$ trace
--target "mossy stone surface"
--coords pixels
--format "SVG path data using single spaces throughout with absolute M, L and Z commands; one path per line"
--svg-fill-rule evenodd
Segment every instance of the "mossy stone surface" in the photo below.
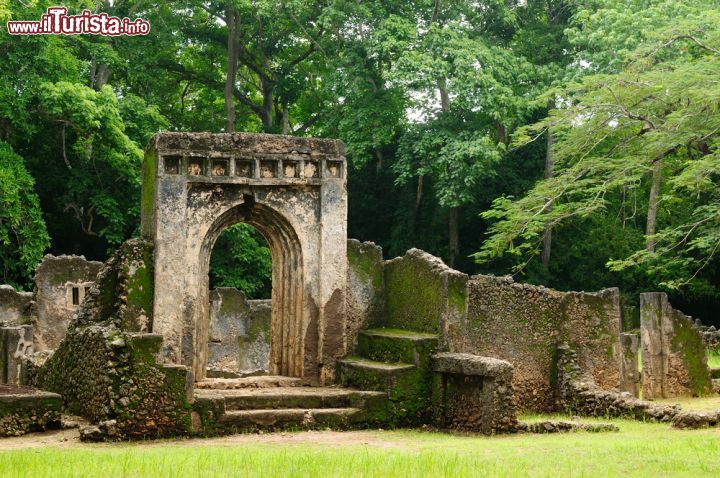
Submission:
M 417 366 L 426 366 L 429 362 L 430 356 L 437 350 L 438 336 L 434 334 L 407 331 L 395 329 L 378 328 L 380 329 L 368 329 L 361 331 L 358 337 L 357 353 L 370 359 L 383 362 L 400 362 L 411 363 Z

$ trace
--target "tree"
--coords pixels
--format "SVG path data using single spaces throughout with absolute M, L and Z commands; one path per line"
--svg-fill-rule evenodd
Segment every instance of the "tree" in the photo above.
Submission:
M 2 264 L 0 281 L 22 288 L 28 287 L 31 282 L 35 267 L 50 244 L 50 239 L 43 220 L 38 197 L 34 190 L 35 182 L 25 168 L 23 159 L 15 153 L 8 144 L 0 141 L 0 246 L 0 264 Z
M 522 269 L 538 250 L 543 231 L 574 218 L 610 213 L 625 222 L 626 195 L 649 190 L 646 212 L 646 246 L 625 257 L 617 257 L 608 264 L 614 271 L 640 265 L 662 285 L 671 288 L 686 284 L 715 259 L 720 242 L 717 172 L 720 168 L 717 153 L 720 118 L 716 106 L 720 91 L 715 80 L 720 72 L 720 31 L 717 26 L 719 12 L 715 10 L 702 13 L 661 31 L 639 46 L 621 72 L 588 76 L 577 83 L 549 92 L 564 99 L 565 107 L 552 111 L 547 118 L 522 130 L 517 140 L 522 145 L 541 137 L 549 127 L 556 133 L 555 176 L 541 181 L 523 198 L 500 197 L 485 217 L 497 220 L 491 230 L 492 234 L 476 257 L 484 262 L 508 252 L 521 259 L 515 270 Z M 659 226 L 656 232 L 648 226 L 657 222 Z M 666 178 L 664 183 L 658 182 L 661 171 Z

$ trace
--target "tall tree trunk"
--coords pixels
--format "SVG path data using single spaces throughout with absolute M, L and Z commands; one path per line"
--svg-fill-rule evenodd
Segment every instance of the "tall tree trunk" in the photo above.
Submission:
M 504 125 L 500 122 L 496 120 L 496 126 L 497 140 L 498 142 L 506 145 L 507 146 L 509 141 L 506 129 Z
M 448 264 L 450 267 L 454 267 L 455 261 L 459 253 L 459 221 L 458 206 L 449 208 L 449 215 L 448 219 L 449 231 L 449 249 Z M 438 87 L 441 103 L 441 110 L 446 113 L 450 111 L 450 103 L 449 94 L 447 90 L 447 81 L 445 77 L 438 78 Z
M 261 82 L 263 97 L 263 103 L 261 109 L 260 115 L 263 126 L 263 131 L 267 133 L 272 133 L 274 129 L 273 117 L 274 99 L 274 93 L 273 95 L 274 85 L 269 80 L 261 78 Z
M 234 89 L 238 63 L 239 41 L 239 13 L 235 7 L 228 6 L 226 13 L 226 22 L 228 29 L 227 52 L 227 64 L 225 90 L 224 92 L 225 98 L 226 122 L 225 131 L 229 133 L 234 132 L 235 116 Z
M 451 267 L 455 267 L 455 263 L 456 259 L 459 254 L 459 207 L 451 207 L 449 210 L 449 256 L 448 265 Z
M 554 142 L 554 138 L 549 128 L 547 134 L 546 147 L 545 170 L 544 175 L 545 179 L 551 178 L 553 175 L 553 156 L 552 149 Z M 552 226 L 548 225 L 544 231 L 541 258 L 542 264 L 546 269 L 549 265 L 551 254 Z M 552 203 L 548 208 L 549 213 L 552 209 Z
M 111 71 L 108 65 L 104 63 L 97 64 L 94 56 L 91 62 L 90 73 L 90 87 L 95 90 L 98 91 L 108 82 L 111 74 Z
M 282 134 L 286 135 L 291 133 L 290 132 L 289 109 L 287 104 L 284 104 L 282 108 L 282 115 L 283 119 L 282 128 Z
M 384 166 L 384 155 L 381 149 L 382 148 L 376 147 L 374 150 L 377 161 L 376 166 L 376 172 L 379 173 L 381 172 Z
M 446 112 L 450 112 L 450 105 L 449 94 L 447 90 L 447 81 L 445 77 L 438 78 L 438 88 L 440 96 L 441 104 L 441 111 Z
M 646 247 L 649 252 L 653 252 L 655 249 L 655 240 L 649 236 L 654 236 L 656 231 L 657 209 L 658 198 L 661 185 L 662 159 L 658 159 L 653 163 L 652 180 L 648 203 L 648 207 L 646 229 Z

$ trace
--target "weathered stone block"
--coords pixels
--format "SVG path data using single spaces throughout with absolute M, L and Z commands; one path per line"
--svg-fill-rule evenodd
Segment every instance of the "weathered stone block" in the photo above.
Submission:
M 712 385 L 703 336 L 691 318 L 672 308 L 665 293 L 642 293 L 640 297 L 642 353 L 642 369 L 643 397 L 648 398 L 659 398 L 692 395 L 697 396 L 712 393 Z
M 464 353 L 441 353 L 435 355 L 433 369 L 437 373 L 436 386 L 433 390 L 434 420 L 438 426 L 462 430 L 474 431 L 489 434 L 501 432 L 514 431 L 517 422 L 512 383 L 513 367 L 506 361 Z
M 0 325 L 18 325 L 29 322 L 31 317 L 34 313 L 32 309 L 34 305 L 34 296 L 32 292 L 26 292 L 16 291 L 11 285 L 0 285 Z
M 466 315 L 467 284 L 468 276 L 446 266 L 440 259 L 418 249 L 411 249 L 403 256 L 385 262 L 384 271 L 386 306 L 386 316 L 385 327 L 396 328 L 429 333 L 437 333 L 444 332 L 448 321 L 462 321 Z
M 640 372 L 638 368 L 639 364 L 640 338 L 639 334 L 623 333 L 620 336 L 621 352 L 621 373 L 622 371 L 620 390 L 629 393 L 635 397 L 639 397 L 641 379 Z
M 385 310 L 384 281 L 382 249 L 371 242 L 362 243 L 350 238 L 347 243 L 347 254 L 348 260 L 346 337 L 348 348 L 348 353 L 352 353 L 360 330 L 369 326 L 379 326 L 384 322 Z

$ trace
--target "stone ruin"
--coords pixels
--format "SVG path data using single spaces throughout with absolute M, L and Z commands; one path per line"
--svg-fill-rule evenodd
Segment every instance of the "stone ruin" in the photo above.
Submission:
M 711 376 L 705 361 L 702 337 L 692 321 L 670 307 L 664 294 L 642 294 L 640 331 L 628 330 L 617 288 L 594 293 L 562 292 L 492 276 L 469 276 L 446 266 L 441 260 L 415 248 L 402 257 L 385 261 L 379 246 L 346 239 L 347 195 L 345 149 L 339 141 L 256 134 L 165 133 L 154 136 L 147 149 L 143 169 L 141 237 L 127 241 L 103 264 L 76 257 L 46 257 L 37 269 L 35 293 L 24 293 L 0 286 L 0 360 L 3 382 L 46 389 L 29 406 L 18 393 L 0 400 L 0 436 L 58 422 L 60 406 L 93 422 L 81 435 L 88 440 L 219 434 L 261 429 L 430 425 L 486 433 L 566 430 L 567 424 L 526 425 L 517 421 L 518 410 L 565 411 L 587 415 L 623 416 L 670 421 L 682 415 L 675 407 L 656 407 L 636 397 L 711 394 Z M 268 241 L 273 259 L 272 300 L 250 301 L 235 288 L 208 289 L 209 260 L 215 241 L 225 229 L 241 221 L 254 225 Z M 25 410 L 34 409 L 47 418 L 34 425 L 27 421 Z M 3 400 L 23 407 L 2 408 Z M 642 375 L 637 367 L 642 354 Z

